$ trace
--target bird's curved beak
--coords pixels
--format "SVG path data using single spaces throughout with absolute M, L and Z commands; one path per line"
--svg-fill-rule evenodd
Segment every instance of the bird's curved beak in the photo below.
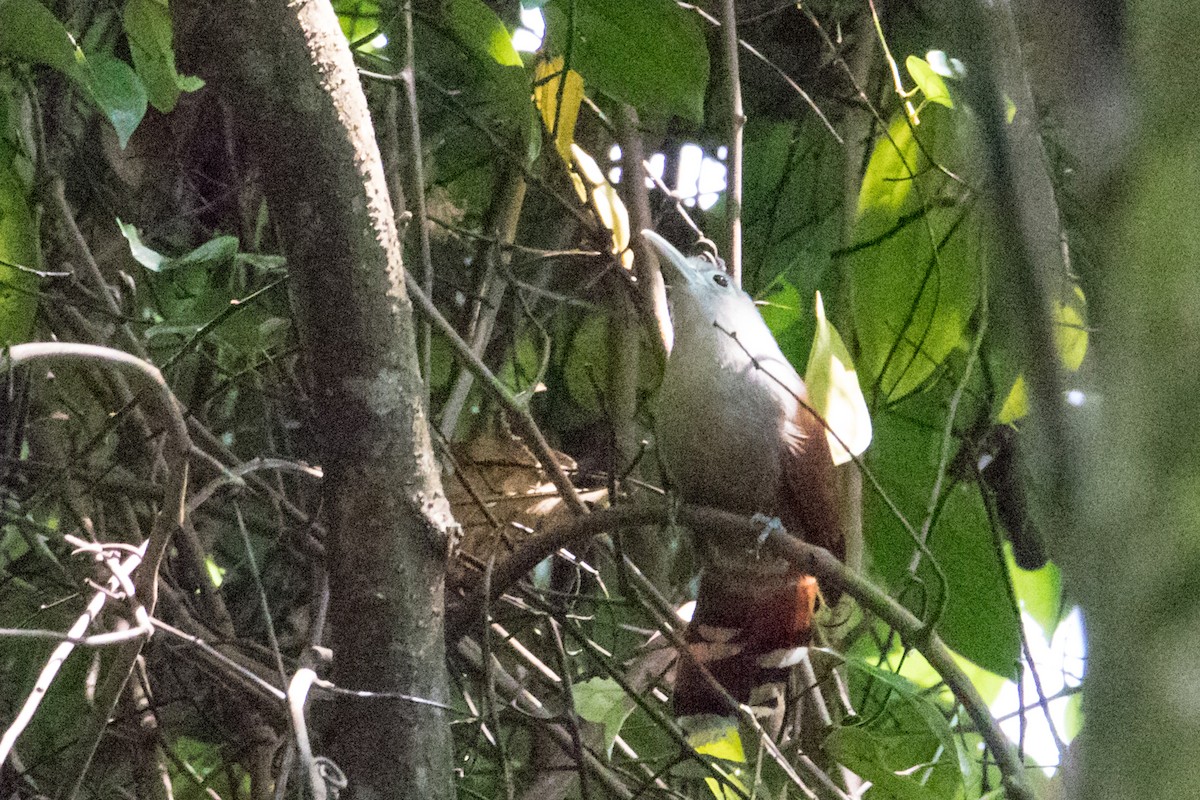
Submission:
M 669 242 L 652 230 L 644 229 L 641 233 L 644 238 L 657 252 L 660 256 L 663 270 L 668 279 L 675 279 L 691 286 L 699 282 L 700 277 L 690 260 Z

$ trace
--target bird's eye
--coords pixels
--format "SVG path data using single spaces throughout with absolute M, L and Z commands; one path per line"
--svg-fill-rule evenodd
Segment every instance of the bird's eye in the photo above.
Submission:
M 718 285 L 722 287 L 726 287 L 730 286 L 728 277 L 722 273 L 717 273 L 712 276 L 714 282 Z

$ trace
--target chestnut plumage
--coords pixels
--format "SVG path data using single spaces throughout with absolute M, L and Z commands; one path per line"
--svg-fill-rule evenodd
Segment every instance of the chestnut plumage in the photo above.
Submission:
M 642 233 L 660 254 L 670 291 L 674 343 L 666 367 L 656 411 L 657 446 L 671 486 L 685 501 L 748 515 L 760 514 L 779 519 L 790 533 L 844 557 L 835 472 L 822 420 L 810 408 L 804 382 L 779 348 L 751 298 L 733 284 L 713 257 L 688 258 L 651 230 Z M 770 715 L 782 709 L 781 682 L 800 649 L 810 644 L 817 593 L 816 581 L 782 563 L 763 558 L 754 548 L 737 547 L 695 530 L 705 562 L 695 612 L 685 637 L 691 646 L 693 660 L 681 659 L 673 702 L 678 715 L 733 712 L 697 666 L 701 663 L 736 701 L 757 706 Z

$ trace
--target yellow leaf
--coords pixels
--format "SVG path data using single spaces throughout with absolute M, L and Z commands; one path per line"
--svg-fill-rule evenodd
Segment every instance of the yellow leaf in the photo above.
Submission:
M 536 68 L 534 99 L 547 129 L 554 136 L 556 148 L 566 163 L 571 163 L 571 145 L 580 106 L 584 96 L 583 79 L 576 71 L 563 69 L 564 58 L 558 57 L 550 61 L 540 61 Z M 561 87 L 561 106 L 559 100 Z
M 589 202 L 604 226 L 612 232 L 612 253 L 619 256 L 625 269 L 632 269 L 632 253 L 629 249 L 630 231 L 628 212 L 617 192 L 594 159 L 578 145 L 571 143 L 570 150 L 576 168 L 571 177 L 582 200 Z
M 736 718 L 705 716 L 683 718 L 679 720 L 687 732 L 687 740 L 697 753 L 710 756 L 727 763 L 723 765 L 714 763 L 714 768 L 725 776 L 728 782 L 745 794 L 749 793 L 741 779 L 742 771 L 740 767 L 728 768 L 733 764 L 747 764 Z M 726 800 L 738 796 L 734 791 L 729 791 L 719 779 L 710 777 L 704 780 L 717 800 Z
M 828 426 L 826 433 L 834 463 L 838 465 L 843 464 L 865 451 L 872 438 L 871 420 L 852 360 L 839 334 L 826 317 L 821 296 L 817 291 L 815 300 L 816 330 L 805 377 L 812 406 L 825 420 Z
M 1009 424 L 1025 416 L 1029 410 L 1028 396 L 1023 373 L 1019 374 L 1016 379 L 998 414 L 997 421 L 1001 424 Z
M 1054 311 L 1056 347 L 1061 365 L 1070 372 L 1078 371 L 1086 354 L 1088 343 L 1088 333 L 1083 314 L 1086 301 L 1082 289 L 1076 285 L 1070 302 L 1056 302 Z M 997 422 L 1009 424 L 1025 416 L 1030 411 L 1026 385 L 1023 373 L 1018 375 L 998 414 Z

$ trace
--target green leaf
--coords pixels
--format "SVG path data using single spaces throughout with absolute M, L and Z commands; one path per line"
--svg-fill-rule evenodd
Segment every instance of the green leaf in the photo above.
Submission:
M 152 272 L 159 272 L 168 258 L 143 243 L 139 233 L 134 225 L 123 223 L 118 217 L 116 221 L 120 230 L 130 247 L 131 254 L 136 261 Z
M 805 310 L 805 323 L 796 331 L 799 350 L 788 355 L 800 358 L 806 354 L 813 335 L 807 300 L 819 289 L 832 302 L 831 288 L 823 279 L 831 273 L 831 253 L 843 245 L 840 215 L 832 210 L 841 207 L 840 182 L 845 154 L 820 122 L 791 123 L 768 122 L 753 119 L 747 123 L 743 212 L 744 226 L 745 282 L 747 290 L 757 296 L 765 286 L 773 286 L 781 276 L 797 288 L 798 307 Z
M 890 689 L 894 697 L 903 700 L 920 719 L 929 733 L 935 737 L 943 750 L 943 757 L 951 759 L 960 777 L 964 780 L 972 774 L 973 768 L 971 760 L 958 737 L 951 728 L 940 708 L 934 704 L 924 688 L 897 674 L 864 661 L 854 659 L 847 662 L 854 668 L 867 674 Z
M 583 719 L 603 726 L 607 754 L 611 757 L 614 742 L 623 725 L 635 706 L 634 701 L 627 697 L 620 685 L 610 678 L 596 678 L 573 685 L 573 698 L 576 711 Z
M 540 338 L 527 333 L 519 337 L 498 373 L 498 378 L 516 393 L 520 402 L 526 406 L 529 402 L 531 397 L 541 386 L 541 381 L 545 371 L 547 356 Z
M 773 335 L 778 338 L 801 321 L 802 315 L 800 294 L 795 286 L 785 281 L 779 281 L 769 294 L 757 306 L 761 316 Z
M 566 360 L 563 366 L 563 375 L 570 397 L 581 409 L 599 415 L 601 411 L 601 399 L 597 392 L 602 392 L 607 385 L 610 360 L 608 341 L 608 317 L 601 314 L 591 314 L 578 326 L 571 337 Z
M 127 0 L 123 16 L 123 23 L 129 43 L 134 66 L 146 89 L 150 104 L 163 113 L 168 113 L 173 110 L 181 92 L 195 92 L 205 84 L 199 77 L 179 75 L 176 68 L 171 21 L 167 3 L 160 0 Z
M 698 772 L 698 776 L 703 777 L 708 788 L 717 800 L 732 800 L 748 793 L 743 780 L 747 762 L 738 724 L 736 718 L 710 715 L 697 715 L 681 718 L 680 723 L 686 733 L 687 742 L 698 753 L 714 759 L 711 765 L 725 777 L 724 781 L 712 776 L 708 771 Z
M 491 58 L 503 66 L 523 67 L 523 62 L 512 44 L 512 36 L 499 17 L 481 0 L 447 0 L 446 15 L 450 28 L 463 44 L 478 54 Z
M 1000 676 L 1014 679 L 1020 652 L 1020 621 L 1009 598 L 1006 582 L 1007 569 L 997 553 L 990 522 L 978 485 L 959 484 L 952 487 L 942 499 L 940 514 L 928 540 L 928 547 L 947 578 L 949 598 L 936 628 L 949 646 L 976 664 Z M 915 396 L 874 416 L 874 440 L 866 455 L 867 465 L 878 475 L 887 477 L 884 487 L 913 527 L 920 532 L 937 476 L 944 424 L 944 401 L 929 394 Z M 926 556 L 914 578 L 908 570 L 917 545 L 876 492 L 865 492 L 863 501 L 866 544 L 874 571 L 920 615 L 927 614 L 929 595 L 936 591 L 936 578 Z
M 830 429 L 826 433 L 834 463 L 840 465 L 863 453 L 870 443 L 872 434 L 870 415 L 859 384 L 853 361 L 840 335 L 826 316 L 821 294 L 817 291 L 815 301 L 816 332 L 805 375 L 805 381 L 813 407 L 825 420 Z
M 148 105 L 146 88 L 131 67 L 123 61 L 103 54 L 93 54 L 86 59 L 80 58 L 83 71 L 84 84 L 96 102 L 112 124 L 117 133 L 119 144 L 123 149 L 145 115 Z
M 166 272 L 172 270 L 184 268 L 200 268 L 207 269 L 227 264 L 238 255 L 239 241 L 237 237 L 225 235 L 216 237 L 199 246 L 183 256 L 167 259 L 161 263 L 159 271 Z
M 942 75 L 938 74 L 927 61 L 919 57 L 910 55 L 906 60 L 906 68 L 912 78 L 925 96 L 926 100 L 952 109 L 954 104 L 944 79 Z
M 214 588 L 220 588 L 225 578 L 226 571 L 224 567 L 220 566 L 212 555 L 206 555 L 204 559 L 205 570 L 211 583 Z
M 1086 324 L 1086 300 L 1081 288 L 1073 284 L 1064 290 L 1067 299 L 1054 302 L 1055 341 L 1060 362 L 1065 369 L 1072 372 L 1079 371 L 1086 353 L 1089 339 Z M 1028 392 L 1023 373 L 1017 375 L 997 415 L 997 421 L 1003 424 L 1011 423 L 1025 416 L 1029 410 Z
M 37 304 L 36 292 L 38 281 L 36 275 L 25 270 L 38 268 L 39 262 L 38 236 L 28 189 L 17 173 L 15 166 L 11 162 L 0 166 L 0 347 L 27 341 L 32 330 Z
M 0 0 L 0 19 L 3 23 L 0 27 L 0 55 L 24 62 L 47 65 L 68 75 L 75 75 L 77 71 L 75 43 L 66 29 L 45 6 L 36 0 Z
M 676 114 L 698 123 L 702 121 L 709 69 L 708 50 L 695 17 L 668 0 L 550 0 L 545 7 L 548 52 L 553 56 L 565 56 L 567 67 L 581 74 L 586 84 L 636 107 L 645 114 Z
M 339 24 L 347 39 L 352 42 L 365 40 L 380 29 L 380 21 L 382 13 L 379 3 L 372 0 L 336 0 L 333 4 L 339 20 Z
M 1066 708 L 1064 712 L 1064 735 L 1070 740 L 1074 739 L 1082 731 L 1084 719 L 1082 700 L 1082 693 L 1077 693 L 1067 698 Z
M 978 485 L 960 484 L 951 489 L 931 537 L 930 548 L 946 573 L 950 588 L 950 600 L 938 625 L 938 631 L 949 646 L 975 663 L 1000 676 L 1012 679 L 1016 678 L 1020 653 L 1020 621 L 1012 606 L 1006 585 L 1007 568 L 998 556 L 989 517 Z M 980 619 L 987 619 L 989 624 L 981 625 Z
M 935 105 L 924 112 L 920 142 L 902 115 L 891 125 L 889 135 L 877 141 L 860 192 L 850 265 L 854 317 L 860 349 L 857 365 L 863 382 L 876 401 L 893 402 L 918 389 L 959 345 L 980 296 L 980 274 L 976 222 L 969 206 L 960 199 L 964 190 L 931 163 L 929 155 L 954 170 L 958 113 Z
M 1037 622 L 1049 645 L 1063 613 L 1061 575 L 1057 566 L 1050 562 L 1038 570 L 1028 571 L 1017 567 L 1013 559 L 1010 545 L 1006 544 L 1005 548 L 1008 573 L 1021 609 Z
M 914 776 L 898 774 L 888 763 L 884 744 L 877 735 L 861 728 L 844 727 L 835 730 L 824 742 L 824 749 L 856 774 L 872 783 L 871 798 L 888 798 L 892 800 L 940 800 L 939 795 L 923 786 Z
M 562 376 L 572 401 L 587 417 L 579 424 L 591 424 L 607 410 L 602 395 L 610 387 L 611 344 L 612 320 L 609 315 L 594 313 L 586 316 L 571 331 L 566 356 L 562 364 Z M 661 379 L 660 362 L 644 354 L 639 360 L 638 390 L 650 393 Z
M 287 262 L 286 257 L 274 254 L 252 253 L 244 253 L 240 252 L 236 254 L 237 262 L 265 272 L 285 272 Z

